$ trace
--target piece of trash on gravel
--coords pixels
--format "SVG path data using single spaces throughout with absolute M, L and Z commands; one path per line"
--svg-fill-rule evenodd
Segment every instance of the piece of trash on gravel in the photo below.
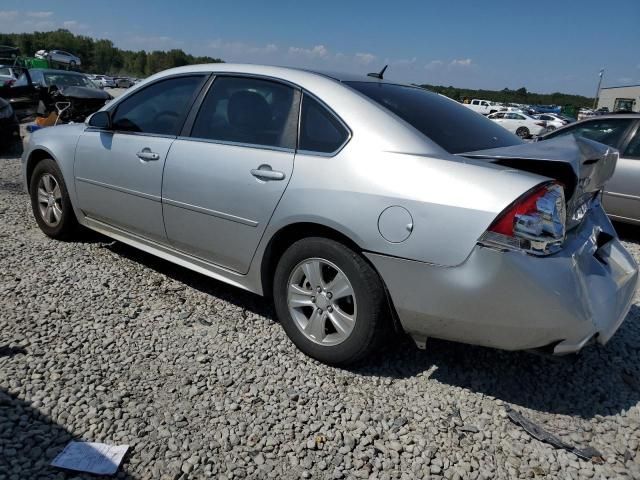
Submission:
M 557 448 L 566 450 L 585 460 L 589 460 L 595 463 L 602 463 L 604 460 L 601 453 L 592 447 L 587 447 L 580 449 L 571 445 L 566 443 L 556 436 L 545 430 L 508 406 L 505 407 L 507 415 L 512 422 L 520 426 L 530 435 L 538 440 L 549 444 Z
M 111 475 L 115 474 L 123 458 L 129 447 L 128 445 L 123 445 L 113 446 L 101 443 L 82 442 L 71 441 L 59 455 L 52 461 L 51 465 L 55 467 L 71 470 L 86 472 L 101 475 Z

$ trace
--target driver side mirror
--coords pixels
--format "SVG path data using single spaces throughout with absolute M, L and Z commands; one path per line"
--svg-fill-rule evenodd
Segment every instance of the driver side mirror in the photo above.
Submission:
M 108 130 L 112 128 L 111 114 L 107 111 L 98 111 L 93 114 L 90 118 L 88 122 L 88 126 L 96 128 Z

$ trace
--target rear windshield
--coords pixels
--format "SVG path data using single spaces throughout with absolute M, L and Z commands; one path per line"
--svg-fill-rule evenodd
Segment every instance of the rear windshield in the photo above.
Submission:
M 466 107 L 442 96 L 418 87 L 370 82 L 345 82 L 345 83 L 378 103 L 410 124 L 448 152 L 453 154 L 514 145 L 522 143 L 517 137 L 499 125 Z

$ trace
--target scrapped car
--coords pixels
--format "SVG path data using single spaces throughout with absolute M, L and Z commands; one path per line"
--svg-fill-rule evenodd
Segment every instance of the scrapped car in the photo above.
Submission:
M 112 96 L 102 90 L 91 80 L 85 75 L 80 73 L 53 69 L 29 69 L 24 71 L 15 83 L 9 88 L 0 89 L 0 97 L 4 97 L 13 105 L 17 115 L 21 118 L 36 114 L 46 116 L 52 112 L 60 113 L 60 122 L 84 122 L 87 116 L 97 111 L 113 98 Z
M 60 50 L 55 49 L 53 50 L 38 50 L 35 54 L 36 58 L 44 59 L 61 64 L 65 64 L 72 68 L 81 65 L 81 61 L 79 57 L 68 52 Z
M 547 140 L 569 135 L 576 135 L 596 141 L 617 149 L 620 153 L 615 172 L 612 177 L 605 185 L 603 196 L 603 205 L 608 215 L 617 221 L 640 225 L 640 114 L 612 114 L 589 118 L 573 124 L 566 126 L 538 139 Z
M 395 328 L 406 332 L 423 348 L 428 336 L 510 350 L 546 348 L 557 354 L 576 352 L 592 341 L 607 343 L 629 311 L 638 281 L 638 267 L 619 240 L 600 204 L 601 189 L 616 167 L 617 151 L 594 141 L 570 136 L 551 141 L 527 144 L 498 125 L 454 101 L 421 88 L 385 81 L 382 74 L 364 77 L 255 65 L 212 64 L 182 67 L 161 72 L 136 85 L 83 123 L 43 129 L 32 134 L 23 155 L 23 172 L 36 222 L 45 234 L 57 239 L 72 238 L 78 224 L 210 277 L 273 299 L 277 316 L 290 339 L 306 354 L 329 364 L 346 365 L 378 352 Z

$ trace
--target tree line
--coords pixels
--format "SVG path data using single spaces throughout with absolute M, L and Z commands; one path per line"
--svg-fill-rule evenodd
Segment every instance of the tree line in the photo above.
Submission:
M 448 97 L 461 102 L 466 99 L 470 100 L 476 98 L 502 103 L 514 103 L 532 105 L 556 105 L 564 107 L 569 106 L 576 108 L 592 106 L 594 99 L 580 95 L 566 94 L 558 92 L 543 94 L 528 92 L 525 87 L 514 90 L 506 88 L 502 90 L 467 89 L 450 86 L 440 86 L 424 84 L 420 86 L 434 92 L 442 94 Z
M 116 48 L 111 40 L 103 39 L 96 39 L 86 36 L 76 35 L 65 29 L 60 29 L 55 31 L 10 34 L 0 33 L 0 45 L 19 47 L 22 56 L 33 56 L 36 51 L 43 49 L 57 49 L 70 52 L 79 57 L 82 62 L 81 69 L 86 72 L 91 73 L 114 75 L 124 75 L 136 77 L 145 77 L 166 69 L 185 65 L 205 63 L 222 63 L 221 59 L 204 56 L 195 56 L 186 53 L 180 49 L 174 49 L 167 51 L 156 50 L 149 52 L 143 50 L 135 51 Z

